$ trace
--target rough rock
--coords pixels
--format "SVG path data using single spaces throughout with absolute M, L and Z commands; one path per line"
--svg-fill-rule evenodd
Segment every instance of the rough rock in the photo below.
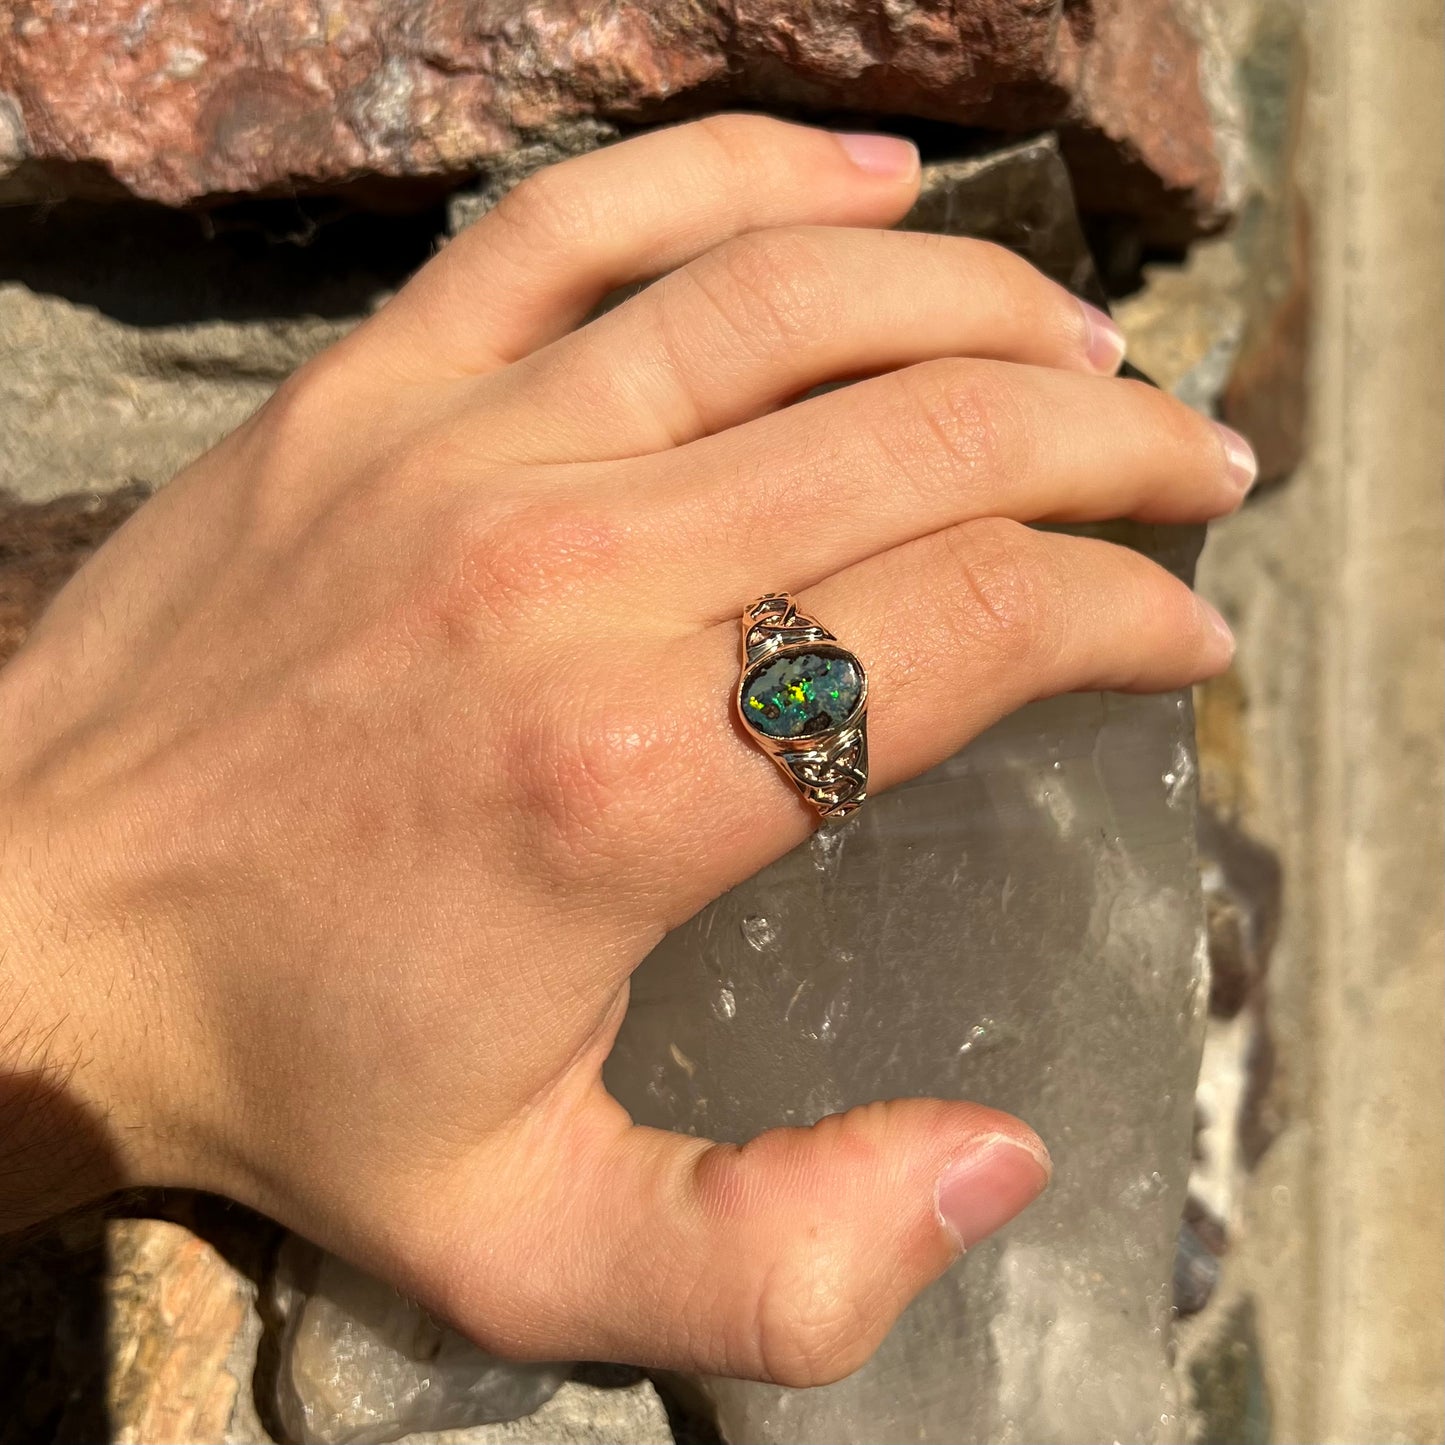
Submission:
M 1274 1086 L 1275 1052 L 1265 983 L 1281 917 L 1283 882 L 1278 855 L 1211 808 L 1201 807 L 1198 822 L 1199 859 L 1207 922 L 1210 969 L 1210 1005 L 1196 1103 L 1196 1134 L 1190 1186 L 1192 1199 L 1227 1231 L 1237 1222 L 1246 1173 L 1254 1168 L 1284 1125 Z
M 419 1306 L 345 1262 L 293 1237 L 285 1244 L 272 1285 L 270 1309 L 283 1319 L 276 1397 L 277 1411 L 288 1439 L 307 1445 L 382 1445 L 413 1433 L 512 1420 L 533 1413 L 556 1393 L 571 1372 L 568 1364 L 511 1365 L 485 1353 L 432 1319 Z
M 1210 1015 L 1225 1020 L 1235 1018 L 1246 1006 L 1262 1001 L 1264 979 L 1278 934 L 1283 883 L 1279 859 L 1274 852 L 1208 808 L 1200 808 L 1198 835 L 1208 928 L 1211 978 Z
M 253 412 L 288 373 L 353 326 L 430 255 L 446 221 L 441 208 L 406 217 L 341 213 L 329 202 L 261 202 L 221 215 L 199 215 L 131 205 L 100 207 L 76 201 L 53 209 L 0 209 L 0 490 L 36 501 L 78 491 L 107 491 L 136 482 L 154 489 Z
M 1192 1199 L 1187 1202 L 1185 1216 L 1181 1222 L 1172 1283 L 1172 1300 L 1176 1316 L 1185 1317 L 1196 1314 L 1206 1307 L 1219 1281 L 1222 1271 L 1221 1258 L 1225 1242 L 1224 1231 L 1203 1208 Z
M 50 1230 L 0 1237 L 0 1445 L 81 1445 L 106 1438 L 104 1300 L 106 1268 L 105 1221 L 95 1213 L 79 1213 L 58 1221 Z
M 900 225 L 914 231 L 981 235 L 1026 255 L 1036 266 L 1073 291 L 1100 305 L 1108 305 L 1079 229 L 1070 177 L 1060 158 L 1060 145 L 1054 136 L 1043 136 L 968 158 L 933 162 L 924 166 L 918 200 Z
M 1195 246 L 1181 265 L 1157 264 L 1143 269 L 1143 287 L 1114 306 L 1114 313 L 1128 340 L 1130 358 L 1158 383 L 1195 408 L 1212 413 L 1234 365 L 1246 323 L 1246 278 L 1243 264 L 1231 237 Z
M 602 1385 L 572 1379 L 569 1364 L 508 1364 L 478 1349 L 387 1285 L 294 1236 L 285 1241 L 266 1290 L 266 1313 L 275 1330 L 275 1369 L 262 1386 L 283 1438 L 298 1445 L 649 1445 L 671 1445 L 673 1438 L 662 1401 L 640 1372 L 616 1371 L 617 1379 Z
M 152 1219 L 116 1219 L 109 1224 L 107 1411 L 112 1445 L 149 1445 L 153 1442 L 216 1441 L 234 1445 L 256 1445 L 267 1440 L 251 1403 L 251 1377 L 261 1325 L 254 1309 L 254 1285 L 209 1244 L 178 1223 Z
M 444 180 L 475 171 L 540 138 L 575 149 L 575 127 L 628 126 L 741 104 L 801 112 L 903 115 L 1014 134 L 1061 126 L 1090 207 L 1144 217 L 1158 234 L 1180 238 L 1217 222 L 1226 199 L 1211 113 L 1201 87 L 1199 45 L 1170 0 L 925 0 L 895 7 L 872 0 L 626 0 L 475 4 L 454 0 L 359 0 L 349 5 L 241 0 L 93 0 L 80 14 L 65 0 L 32 0 L 13 7 L 0 55 L 0 178 L 0 197 L 23 201 L 64 194 L 133 195 L 176 205 L 228 194 L 324 189 L 367 177 Z
M 1311 333 L 1312 301 L 1308 260 L 1308 220 L 1302 208 L 1286 219 L 1293 223 L 1278 252 L 1283 264 L 1264 273 L 1266 291 L 1251 305 L 1250 324 L 1219 406 L 1221 418 L 1250 438 L 1258 459 L 1261 486 L 1287 480 L 1304 458 L 1307 436 L 1308 367 Z
M 1278 856 L 1205 800 L 1197 813 L 1198 859 L 1205 907 L 1209 962 L 1209 1014 L 1195 1104 L 1195 1133 L 1189 1195 L 1181 1227 L 1173 1281 L 1174 1309 L 1179 1316 L 1195 1315 L 1205 1308 L 1222 1276 L 1222 1260 L 1231 1232 L 1238 1226 L 1245 1178 L 1282 1127 L 1271 1092 L 1275 1062 L 1265 981 L 1279 930 L 1283 882 Z
M 1304 101 L 1303 43 L 1299 13 L 1291 6 L 1262 7 L 1240 66 L 1236 91 L 1248 114 L 1249 159 L 1254 178 L 1249 201 L 1242 209 L 1236 242 L 1252 284 L 1246 301 L 1247 321 L 1235 366 L 1220 401 L 1220 416 L 1250 437 L 1259 459 L 1261 484 L 1281 481 L 1292 473 L 1304 457 L 1307 433 L 1308 368 L 1313 308 L 1309 212 L 1296 174 Z
M 521 1419 L 440 1432 L 426 1432 L 405 1436 L 397 1445 L 674 1445 L 666 1411 L 654 1387 L 644 1379 L 623 1387 L 607 1388 L 570 1381 L 535 1412 Z
M 1217 1326 L 1207 1346 L 1191 1364 L 1193 1408 L 1189 1440 L 1200 1445 L 1226 1440 L 1232 1445 L 1267 1445 L 1274 1437 L 1271 1427 L 1271 1407 L 1255 1303 L 1247 1296 L 1238 1302 Z
M 1122 232 L 1123 274 L 1115 277 L 1119 291 L 1144 283 L 1116 308 L 1130 343 L 1130 355 L 1158 381 L 1194 406 L 1215 413 L 1250 438 L 1259 461 L 1260 487 L 1286 479 L 1303 458 L 1307 433 L 1306 399 L 1313 304 L 1308 214 L 1295 173 L 1305 69 L 1299 12 L 1293 4 L 1255 6 L 1252 0 L 1234 0 L 1228 17 L 1213 11 L 1216 29 L 1207 48 L 1215 65 L 1227 71 L 1229 83 L 1215 82 L 1210 91 L 1227 97 L 1233 113 L 1221 147 L 1238 165 L 1230 192 L 1237 197 L 1238 222 L 1225 236 L 1196 245 L 1182 265 L 1154 264 L 1138 269 L 1138 234 Z

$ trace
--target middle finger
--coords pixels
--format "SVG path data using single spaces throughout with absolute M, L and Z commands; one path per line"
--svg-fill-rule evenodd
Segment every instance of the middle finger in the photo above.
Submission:
M 1128 516 L 1149 523 L 1192 523 L 1223 515 L 1238 506 L 1254 476 L 1253 456 L 1244 440 L 1146 383 L 999 362 L 940 360 L 860 382 L 652 460 L 629 462 L 619 501 L 647 520 L 649 590 L 663 583 L 704 624 L 734 615 L 741 594 L 800 589 L 884 550 L 975 518 L 998 516 L 1022 522 L 1088 522 Z
M 818 227 L 774 229 L 736 237 L 662 279 L 594 322 L 525 359 L 488 383 L 488 420 L 494 434 L 500 405 L 520 461 L 597 460 L 657 452 L 749 420 L 825 382 L 874 374 L 934 357 L 968 355 L 1113 374 L 1124 353 L 1123 339 L 1111 321 L 999 245 L 955 237 Z

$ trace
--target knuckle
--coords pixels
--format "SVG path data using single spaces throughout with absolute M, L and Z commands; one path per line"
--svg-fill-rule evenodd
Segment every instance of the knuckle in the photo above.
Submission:
M 943 360 L 923 363 L 896 374 L 901 391 L 901 425 L 891 419 L 885 423 L 895 456 L 902 437 L 910 455 L 900 458 L 919 488 L 944 488 L 950 496 L 958 497 L 960 487 L 985 495 L 1000 474 L 1028 468 L 1027 431 L 1017 383 L 1003 366 L 988 363 Z
M 1141 637 L 1150 640 L 1161 638 L 1171 647 L 1209 648 L 1213 640 L 1213 630 L 1192 587 L 1160 566 L 1145 564 L 1138 569 L 1137 589 Z
M 733 1223 L 752 1214 L 769 1180 L 787 1179 L 796 1195 L 802 1216 L 752 1283 L 746 1309 L 736 1319 L 746 1332 L 732 1354 L 769 1379 L 798 1388 L 830 1383 L 852 1372 L 866 1361 L 892 1323 L 906 1294 L 899 1281 L 904 1274 L 879 1253 L 859 1254 L 857 1228 L 838 1216 L 836 1202 L 849 1181 L 877 1177 L 886 1169 L 889 1105 L 879 1103 L 825 1117 L 807 1129 L 771 1129 L 739 1147 L 715 1146 L 700 1159 L 696 1176 L 699 1205 L 710 1220 Z
M 787 128 L 781 123 L 768 117 L 738 113 L 720 113 L 691 122 L 688 128 L 696 140 L 712 147 L 723 169 L 744 178 L 756 175 L 758 162 L 762 153 L 777 146 Z
M 565 166 L 546 166 L 531 173 L 510 190 L 490 214 L 500 227 L 514 232 L 521 243 L 529 248 L 539 245 L 569 245 L 590 231 L 590 210 L 585 189 L 572 183 Z
M 815 337 L 836 315 L 836 289 L 827 263 L 823 242 L 803 231 L 784 229 L 746 234 L 727 241 L 687 273 L 693 285 L 751 349 L 770 349 Z
M 1053 281 L 1023 256 L 997 242 L 968 238 L 952 243 L 962 247 L 969 288 L 979 309 L 1020 341 L 1027 339 L 1033 355 L 1062 359 L 1079 357 L 1086 343 L 1086 323 L 1079 302 L 1065 287 Z
M 1039 278 L 1040 273 L 1014 251 L 999 243 L 979 238 L 963 238 L 957 243 L 963 247 L 971 283 L 988 285 L 1006 293 L 1015 293 Z
M 510 628 L 524 625 L 541 628 L 541 618 L 555 615 L 559 623 L 618 574 L 628 534 L 623 521 L 599 509 L 549 501 L 511 509 L 471 499 L 450 513 L 444 525 L 445 536 L 436 551 L 439 574 L 432 589 L 433 606 L 447 622 L 466 626 L 482 620 Z
M 315 356 L 285 380 L 235 436 L 246 458 L 245 504 L 248 520 L 258 537 L 282 536 L 297 516 L 316 506 L 334 487 L 320 486 L 314 472 L 317 458 L 325 455 L 327 446 L 354 411 L 355 374 L 344 354 L 344 343 Z M 328 478 L 335 469 L 335 462 L 324 468 Z
M 1063 287 L 1050 280 L 1034 265 L 1016 252 L 999 243 L 980 239 L 970 239 L 967 243 L 971 270 L 978 282 L 992 290 L 1001 308 L 1023 309 L 1032 320 L 1043 320 L 1041 302 L 1046 303 L 1050 312 L 1063 312 L 1072 323 L 1078 320 L 1078 310 Z
M 1215 444 L 1211 424 L 1202 414 L 1184 402 L 1155 386 L 1133 378 L 1115 378 L 1109 384 L 1123 389 L 1130 407 L 1137 412 L 1143 425 L 1157 438 L 1187 457 L 1212 456 Z
M 355 375 L 347 359 L 345 345 L 330 348 L 313 357 L 288 377 L 259 410 L 253 421 L 265 434 L 274 452 L 281 456 L 310 453 L 338 416 L 349 415 L 348 403 L 355 394 Z
M 938 533 L 949 588 L 942 618 L 951 630 L 953 645 L 1005 655 L 1014 660 L 1032 659 L 1049 647 L 1058 613 L 1057 582 L 1038 535 L 1022 524 L 1001 518 L 985 518 Z
M 1086 343 L 1086 327 L 1081 307 L 1065 288 L 1048 279 L 1031 263 L 1004 246 L 993 242 L 978 240 L 969 242 L 974 288 L 986 292 L 991 312 L 1001 318 L 1010 318 L 1018 336 L 1028 336 L 1035 347 L 1057 357 L 1077 357 Z
M 673 743 L 664 725 L 624 700 L 606 694 L 582 659 L 557 657 L 546 669 L 551 678 L 541 686 L 530 674 L 523 684 L 527 696 L 518 699 L 518 721 L 505 735 L 506 770 L 546 835 L 541 840 L 553 874 L 579 882 L 611 875 L 619 858 L 647 850 L 649 831 L 666 811 L 656 805 L 657 780 L 670 770 L 662 755 Z

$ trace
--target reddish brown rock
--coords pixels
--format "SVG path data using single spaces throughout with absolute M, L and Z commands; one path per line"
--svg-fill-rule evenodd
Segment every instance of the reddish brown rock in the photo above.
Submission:
M 304 0 L 87 0 L 0 0 L 0 197 L 14 200 L 73 193 L 135 195 L 175 205 L 227 194 L 336 186 L 366 176 L 443 178 L 475 171 L 527 141 L 576 139 L 577 126 L 635 124 L 739 104 L 791 110 L 906 115 L 1014 133 L 1060 125 L 1086 179 L 1085 204 L 1144 216 L 1158 235 L 1184 236 L 1219 219 L 1222 185 L 1212 126 L 1200 88 L 1198 47 L 1167 0 L 921 0 L 899 7 L 873 0 L 545 0 L 353 0 L 345 6 Z
M 1308 372 L 1312 318 L 1308 215 L 1298 197 L 1284 219 L 1289 231 L 1274 265 L 1264 274 L 1234 367 L 1219 404 L 1220 417 L 1250 438 L 1258 460 L 1260 486 L 1280 482 L 1291 476 L 1304 457 L 1308 439 Z
M 146 494 L 141 488 L 127 487 L 105 495 L 72 495 L 45 504 L 29 505 L 0 491 L 0 666 L 18 649 L 44 606 L 94 550 L 141 504 Z

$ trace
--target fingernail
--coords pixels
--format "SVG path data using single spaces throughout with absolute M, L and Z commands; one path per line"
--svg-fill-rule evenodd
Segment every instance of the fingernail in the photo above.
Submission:
M 965 1156 L 951 1162 L 940 1178 L 935 1199 L 940 1221 L 962 1250 L 972 1247 L 1015 1217 L 1045 1189 L 1051 1174 L 1049 1155 L 1040 1142 L 1034 1148 L 1020 1139 L 1000 1134 L 978 1141 Z
M 1258 464 L 1253 448 L 1243 435 L 1220 422 L 1213 422 L 1220 436 L 1227 461 L 1230 476 L 1242 493 L 1253 486 L 1258 474 Z
M 902 138 L 883 134 L 834 132 L 835 137 L 854 165 L 867 174 L 887 179 L 902 180 L 910 178 L 919 170 L 919 152 L 914 144 Z
M 1127 345 L 1125 336 L 1113 320 L 1102 310 L 1080 299 L 1079 305 L 1083 313 L 1086 327 L 1086 350 L 1089 363 L 1099 372 L 1108 375 L 1116 373 L 1125 356 Z
M 1201 597 L 1196 597 L 1196 601 L 1203 619 L 1219 641 L 1223 655 L 1222 661 L 1225 666 L 1233 659 L 1237 644 L 1233 631 L 1220 612 L 1211 604 Z

